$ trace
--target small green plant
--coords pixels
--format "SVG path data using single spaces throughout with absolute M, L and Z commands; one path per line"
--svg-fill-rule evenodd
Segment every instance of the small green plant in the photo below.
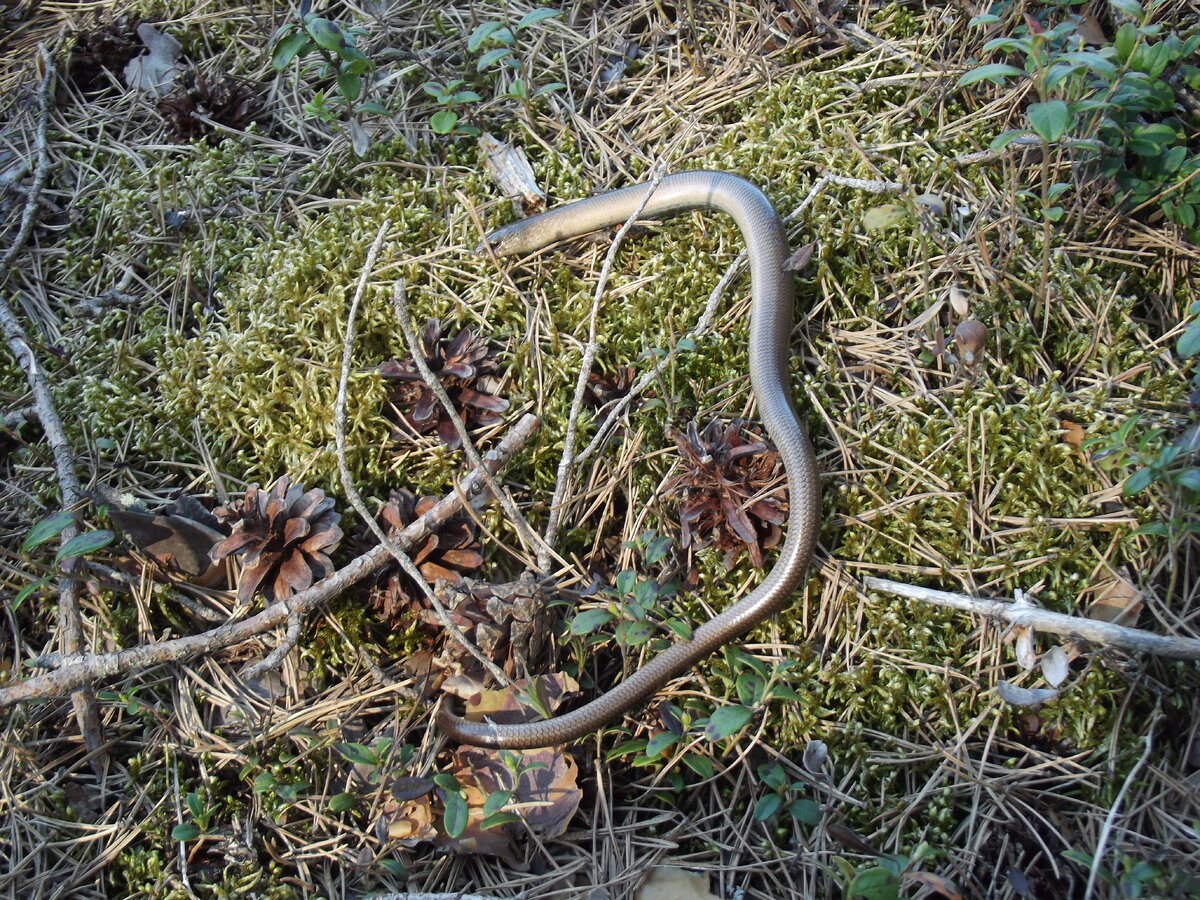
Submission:
M 997 150 L 1020 138 L 1034 137 L 1045 143 L 1079 149 L 1097 161 L 1098 173 L 1116 179 L 1122 204 L 1130 210 L 1155 202 L 1168 220 L 1185 228 L 1194 241 L 1200 236 L 1200 156 L 1187 147 L 1188 126 L 1174 114 L 1175 80 L 1193 90 L 1200 86 L 1200 68 L 1187 62 L 1200 48 L 1200 34 L 1181 38 L 1152 20 L 1167 0 L 1154 0 L 1144 5 L 1136 0 L 1109 0 L 1118 20 L 1124 18 L 1112 41 L 1101 46 L 1089 45 L 1080 32 L 1080 16 L 1070 13 L 1055 25 L 1046 25 L 1027 13 L 1017 33 L 988 41 L 983 50 L 1013 54 L 1024 64 L 1020 67 L 1006 63 L 990 63 L 970 69 L 958 80 L 959 87 L 985 80 L 999 85 L 1013 78 L 1028 80 L 1037 99 L 1026 110 L 1026 127 L 1005 131 L 992 141 L 991 148 Z M 1064 214 L 1058 202 L 1071 186 L 1044 180 L 1040 194 L 1042 217 L 1055 222 Z M 971 19 L 973 25 L 990 25 L 1003 21 L 994 11 Z M 1062 8 L 1076 4 L 1070 0 L 1053 5 Z
M 516 100 L 527 107 L 530 99 L 567 87 L 562 82 L 554 82 L 531 89 L 532 76 L 527 58 L 522 56 L 522 39 L 531 29 L 547 20 L 561 15 L 560 11 L 547 7 L 532 10 L 511 26 L 502 21 L 486 21 L 476 27 L 468 39 L 468 51 L 472 53 L 484 50 L 476 62 L 476 71 L 481 72 L 494 67 L 511 72 L 513 76 L 505 91 L 497 96 L 501 98 Z
M 30 528 L 21 544 L 21 552 L 27 554 L 46 543 L 60 536 L 64 530 L 76 523 L 75 513 L 63 510 L 54 512 L 40 520 Z M 112 543 L 115 537 L 111 530 L 97 529 L 76 534 L 64 543 L 54 556 L 53 563 L 57 565 L 102 549 Z M 39 591 L 58 576 L 52 573 L 33 581 L 22 588 L 12 600 L 11 609 L 15 611 L 31 596 Z
M 761 782 L 768 790 L 755 804 L 752 815 L 757 821 L 766 822 L 774 820 L 784 811 L 796 822 L 811 827 L 820 823 L 821 811 L 817 803 L 803 795 L 808 785 L 803 781 L 789 779 L 784 766 L 775 760 L 758 766 L 757 773 Z
M 214 810 L 205 806 L 199 795 L 194 792 L 189 792 L 185 798 L 185 804 L 192 819 L 190 823 L 179 823 L 172 830 L 171 835 L 174 840 L 181 841 L 189 841 L 197 839 L 208 833 Z
M 842 857 L 835 857 L 836 872 L 845 900 L 896 900 L 908 896 L 938 896 L 959 898 L 963 896 L 954 884 L 947 879 L 919 868 L 921 863 L 936 856 L 937 852 L 926 843 L 922 843 L 910 854 L 880 854 L 871 864 L 857 865 Z
M 659 580 L 641 575 L 633 568 L 622 570 L 617 576 L 613 586 L 602 591 L 604 604 L 579 612 L 571 621 L 567 630 L 570 635 L 584 638 L 588 644 L 599 644 L 609 639 L 608 635 L 599 633 L 600 628 L 616 622 L 611 635 L 623 649 L 639 647 L 668 631 L 679 639 L 690 639 L 692 632 L 690 624 L 666 611 L 663 603 L 675 595 L 680 585 L 674 578 Z M 646 567 L 662 563 L 671 549 L 671 539 L 648 530 L 634 541 L 625 542 L 624 546 L 637 551 Z
M 1115 868 L 1101 864 L 1096 870 L 1098 881 L 1113 889 L 1113 896 L 1132 899 L 1165 897 L 1180 898 L 1200 898 L 1200 877 L 1177 869 L 1171 866 L 1141 860 L 1125 852 L 1120 852 Z M 1066 859 L 1076 863 L 1088 871 L 1094 867 L 1094 856 L 1077 850 L 1067 850 L 1061 855 Z M 1193 826 L 1200 837 L 1200 822 Z
M 482 132 L 477 126 L 461 121 L 463 108 L 482 99 L 475 91 L 462 89 L 464 82 L 461 78 L 445 83 L 430 81 L 423 85 L 424 91 L 443 107 L 430 117 L 430 126 L 436 134 L 450 135 L 477 136 Z
M 368 77 L 375 69 L 375 63 L 356 44 L 367 33 L 361 28 L 345 29 L 330 19 L 311 13 L 311 0 L 302 0 L 295 20 L 284 25 L 276 32 L 272 42 L 272 65 L 280 73 L 296 60 L 301 61 L 301 73 L 313 71 L 319 80 L 333 80 L 332 91 L 323 88 L 315 91 L 311 99 L 301 107 L 306 114 L 323 122 L 331 123 L 344 118 L 350 120 L 351 134 L 357 149 L 361 149 L 359 137 L 365 135 L 357 125 L 357 116 L 362 113 L 386 114 L 386 107 L 377 101 L 364 99 L 369 91 L 370 81 Z M 315 66 L 302 63 L 310 56 L 315 56 Z

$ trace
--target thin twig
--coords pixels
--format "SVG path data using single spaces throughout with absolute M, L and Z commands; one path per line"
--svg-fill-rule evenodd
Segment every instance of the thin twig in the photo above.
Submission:
M 1143 739 L 1144 746 L 1143 751 L 1124 781 L 1105 819 L 1093 853 L 1089 876 L 1083 900 L 1091 900 L 1093 895 L 1097 878 L 1114 824 L 1124 798 L 1138 774 L 1150 757 L 1153 747 L 1153 736 L 1162 716 L 1157 710 Z
M 966 595 L 935 590 L 869 576 L 862 579 L 868 589 L 894 594 L 923 602 L 957 609 L 1050 633 L 1083 639 L 1098 644 L 1171 658 L 1200 660 L 1200 639 L 1166 636 L 1143 630 L 1092 619 L 1068 615 L 1026 605 L 1018 606 L 1007 600 L 977 598 Z
M 598 349 L 597 332 L 600 308 L 618 251 L 629 231 L 640 217 L 649 201 L 665 176 L 667 167 L 661 162 L 654 167 L 647 191 L 617 232 L 608 249 L 595 289 L 589 317 L 589 337 L 582 354 L 577 381 L 564 437 L 563 449 L 557 472 L 555 488 L 550 503 L 545 538 L 546 545 L 552 547 L 556 541 L 565 503 L 565 495 L 576 460 L 574 453 L 579 418 L 587 388 L 589 374 Z M 548 559 L 543 560 L 539 550 L 539 563 L 544 570 L 548 564 Z
M 500 487 L 482 468 L 482 460 L 470 436 L 462 419 L 441 382 L 425 360 L 420 339 L 413 324 L 407 302 L 405 284 L 401 279 L 393 288 L 393 308 L 404 335 L 415 366 L 427 385 L 443 407 L 449 420 L 459 436 L 464 452 L 475 471 L 481 472 L 488 487 L 499 502 L 528 549 L 537 548 L 538 566 L 542 572 L 548 571 L 548 555 L 553 551 L 532 528 L 509 494 Z
M 401 568 L 425 595 L 440 623 L 450 636 L 478 661 L 502 684 L 509 684 L 503 672 L 471 642 L 451 618 L 448 611 L 411 559 L 377 522 L 375 517 L 367 508 L 353 482 L 346 458 L 346 407 L 357 311 L 389 224 L 385 222 L 381 227 L 368 252 L 358 285 L 349 307 L 343 339 L 343 350 L 334 417 L 335 445 L 339 475 L 346 497 L 368 527 Z M 491 487 L 498 500 L 503 497 L 480 459 L 478 472 L 482 480 Z M 403 282 L 397 281 L 394 293 L 403 293 Z M 417 348 L 415 358 L 424 359 Z
M 0 708 L 59 695 L 102 679 L 197 655 L 210 653 L 255 637 L 286 622 L 293 608 L 300 617 L 367 577 L 392 558 L 389 549 L 380 545 L 361 555 L 342 568 L 291 598 L 290 602 L 276 602 L 251 618 L 227 623 L 203 633 L 104 654 L 62 654 L 43 658 L 44 664 L 56 666 L 55 671 L 33 677 L 0 690 Z M 486 488 L 482 481 L 473 471 L 434 506 L 392 539 L 396 546 L 406 548 L 425 540 Z M 530 414 L 523 417 L 486 456 L 487 469 L 494 474 L 521 449 L 540 424 L 538 418 Z
M 74 466 L 75 460 L 55 405 L 45 370 L 38 363 L 25 330 L 5 299 L 0 296 L 0 328 L 31 389 L 34 409 L 51 452 L 64 509 L 74 509 L 82 503 L 83 496 Z M 32 233 L 38 207 L 38 199 L 44 186 L 48 169 L 47 130 L 56 73 L 50 56 L 43 46 L 38 52 L 43 75 L 37 94 L 38 119 L 33 150 L 36 162 L 19 229 L 12 244 L 0 259 L 0 285 L 5 284 L 13 270 L 13 264 Z M 80 561 L 77 556 L 61 562 L 62 575 L 58 582 L 59 595 L 58 616 L 61 653 L 77 654 L 84 645 L 83 623 L 79 608 L 79 579 L 75 577 Z M 94 694 L 89 686 L 71 692 L 72 706 L 86 747 L 98 773 L 102 768 L 105 755 L 103 730 L 98 715 Z M 78 526 L 73 523 L 61 532 L 60 539 L 64 545 L 78 534 Z

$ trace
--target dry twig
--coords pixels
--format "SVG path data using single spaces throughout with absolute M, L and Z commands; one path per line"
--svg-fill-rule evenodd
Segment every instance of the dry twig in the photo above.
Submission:
M 277 602 L 248 619 L 227 623 L 203 633 L 104 654 L 60 654 L 42 659 L 46 665 L 55 666 L 55 671 L 33 677 L 0 691 L 0 708 L 59 695 L 101 679 L 210 652 L 239 643 L 285 623 L 292 611 L 301 616 L 365 578 L 391 558 L 389 548 L 379 546 L 359 556 L 342 568 L 286 601 Z M 486 488 L 476 473 L 470 473 L 432 508 L 391 540 L 397 547 L 406 548 L 426 538 Z M 485 466 L 494 474 L 525 444 L 540 423 L 535 415 L 526 415 L 511 429 L 498 446 L 487 454 Z
M 502 671 L 475 647 L 452 620 L 447 610 L 399 542 L 390 538 L 366 506 L 355 486 L 346 459 L 346 406 L 357 310 L 388 226 L 386 221 L 380 228 L 368 252 L 359 281 L 348 311 L 343 340 L 343 350 L 334 417 L 335 445 L 339 476 L 347 498 L 379 542 L 425 595 L 444 629 L 471 655 L 504 684 L 508 683 Z M 498 499 L 503 496 L 480 459 L 476 473 Z M 414 359 L 424 362 L 418 342 L 413 347 Z M 398 281 L 394 290 L 396 294 L 403 294 L 403 283 Z M 428 378 L 431 384 L 438 380 L 430 374 Z
M 1030 606 L 1019 606 L 1007 600 L 983 599 L 961 594 L 940 591 L 869 576 L 862 579 L 867 588 L 941 606 L 950 607 L 1051 633 L 1085 640 L 1134 652 L 1143 652 L 1170 658 L 1200 660 L 1200 640 L 1162 635 L 1147 631 L 1097 620 L 1063 614 Z
M 75 460 L 55 405 L 45 370 L 39 365 L 24 329 L 7 302 L 0 297 L 0 328 L 33 393 L 33 409 L 51 451 L 64 509 L 74 509 L 84 500 L 75 470 Z M 23 210 L 21 223 L 13 242 L 0 261 L 0 285 L 8 281 L 14 261 L 29 239 L 35 222 L 40 193 L 45 183 L 48 166 L 46 135 L 56 72 L 49 54 L 41 47 L 39 57 L 43 75 L 37 94 L 38 121 L 33 151 L 36 157 L 33 178 Z M 79 579 L 75 577 L 80 559 L 73 557 L 61 562 L 62 576 L 58 581 L 60 645 L 62 654 L 78 654 L 84 643 L 83 626 L 79 606 Z M 72 692 L 72 705 L 85 745 L 98 769 L 103 761 L 103 731 L 96 708 L 95 697 L 90 687 L 82 687 Z M 59 535 L 64 545 L 78 534 L 78 527 L 72 523 Z

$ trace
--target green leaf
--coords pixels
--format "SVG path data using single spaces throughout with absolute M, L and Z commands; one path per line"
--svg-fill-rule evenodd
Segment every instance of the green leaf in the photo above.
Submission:
M 343 46 L 344 38 L 342 30 L 335 24 L 329 20 L 318 16 L 312 16 L 306 22 L 306 29 L 318 46 L 329 51 L 337 51 Z
M 859 872 L 847 888 L 846 897 L 851 900 L 856 897 L 862 897 L 866 900 L 896 900 L 899 896 L 899 881 L 892 873 L 885 869 L 877 866 Z
M 658 586 L 656 582 L 650 579 L 639 579 L 634 588 L 633 593 L 635 601 L 645 607 L 650 607 L 658 597 Z
M 334 813 L 339 813 L 346 812 L 354 808 L 358 801 L 357 795 L 350 792 L 343 792 L 333 796 L 330 800 L 328 806 L 329 810 Z
M 1141 3 L 1136 0 L 1110 0 L 1110 5 L 1115 9 L 1123 13 L 1127 16 L 1133 19 L 1140 20 L 1143 15 L 1143 9 Z
M 494 792 L 488 796 L 484 803 L 482 810 L 483 816 L 486 817 L 498 812 L 511 802 L 513 792 L 504 790 Z
M 1165 524 L 1160 522 L 1152 522 L 1143 525 L 1131 532 L 1132 535 L 1142 535 L 1169 536 L 1169 530 Z
M 443 109 L 432 115 L 430 119 L 430 125 L 434 132 L 438 134 L 447 134 L 453 131 L 458 121 L 458 115 L 454 111 L 447 109 Z
M 336 743 L 333 748 L 345 759 L 355 764 L 375 767 L 380 761 L 376 754 L 364 745 L 360 743 Z
M 189 792 L 185 798 L 185 804 L 194 819 L 199 819 L 203 817 L 204 813 L 203 805 L 198 794 L 194 792 Z
M 653 736 L 648 740 L 644 751 L 646 756 L 652 758 L 657 757 L 663 753 L 664 751 L 677 742 L 678 737 L 669 731 L 661 731 Z
M 280 40 L 275 46 L 272 56 L 272 64 L 277 71 L 281 71 L 298 55 L 307 53 L 313 48 L 309 36 L 305 32 L 297 31 Z
M 373 101 L 366 101 L 359 105 L 358 109 L 360 113 L 380 115 L 387 115 L 389 111 L 385 105 L 381 102 L 372 100 Z
M 971 18 L 968 23 L 968 27 L 978 27 L 984 25 L 998 23 L 1002 21 L 999 16 L 992 14 L 980 14 Z
M 337 77 L 337 85 L 339 93 L 350 103 L 355 102 L 361 94 L 362 86 L 361 78 L 357 75 L 349 72 L 340 72 Z
M 1186 359 L 1200 352 L 1200 321 L 1190 325 L 1179 339 L 1177 343 L 1176 352 L 1181 358 Z
M 764 796 L 756 803 L 752 813 L 753 818 L 757 821 L 763 822 L 771 818 L 776 815 L 783 804 L 783 798 L 778 794 L 773 793 Z
M 514 80 L 509 92 L 513 96 L 523 99 L 527 98 L 528 94 L 526 86 L 523 79 L 518 78 Z
M 28 584 L 19 591 L 11 602 L 10 606 L 11 610 L 15 612 L 23 603 L 27 599 L 47 584 L 52 581 L 54 576 L 48 575 Z
M 473 53 L 499 29 L 504 26 L 502 22 L 490 21 L 482 23 L 476 27 L 468 38 L 467 47 L 468 51 Z
M 488 816 L 483 817 L 480 823 L 480 827 L 485 830 L 507 824 L 522 821 L 520 817 L 514 813 L 505 811 L 494 813 Z
M 1011 129 L 1003 132 L 991 141 L 988 148 L 993 152 L 998 152 L 1003 149 L 1018 138 L 1027 136 L 1033 133 L 1028 129 Z
M 706 779 L 714 777 L 714 768 L 713 763 L 708 757 L 694 753 L 690 753 L 683 756 L 682 760 L 685 765 L 702 778 Z
M 705 729 L 705 736 L 712 741 L 725 739 L 737 732 L 750 720 L 753 715 L 754 711 L 747 707 L 739 705 L 722 706 L 713 712 Z
M 764 785 L 775 791 L 781 791 L 787 786 L 787 774 L 783 767 L 777 762 L 771 762 L 760 765 L 757 770 L 757 774 Z
M 456 92 L 450 99 L 450 102 L 458 104 L 470 102 L 477 102 L 482 99 L 480 95 L 474 91 L 465 90 Z
M 1056 222 L 1060 221 L 1064 213 L 1063 207 L 1059 206 L 1054 206 L 1041 209 L 1042 215 L 1048 220 L 1052 222 Z
M 61 547 L 55 557 L 56 563 L 90 553 L 100 549 L 112 543 L 114 539 L 114 532 L 104 529 L 79 534 L 72 538 Z
M 1139 493 L 1149 487 L 1156 479 L 1156 472 L 1150 466 L 1139 470 L 1132 475 L 1125 481 L 1123 489 L 1125 495 L 1130 496 Z
M 676 618 L 671 618 L 664 623 L 669 630 L 682 640 L 691 640 L 693 634 L 693 630 L 689 622 Z
M 957 81 L 955 87 L 958 88 L 986 80 L 994 84 L 1003 84 L 1006 78 L 1016 76 L 1025 76 L 1027 72 L 1014 66 L 1000 63 L 995 63 L 977 67 L 964 73 Z
M 615 586 L 618 593 L 624 596 L 630 594 L 636 581 L 636 572 L 629 569 L 621 571 L 617 577 Z
M 515 28 L 519 31 L 546 20 L 561 15 L 560 11 L 549 7 L 540 8 L 532 10 L 520 19 Z
M 756 706 L 762 701 L 766 686 L 763 678 L 756 673 L 750 672 L 743 672 L 737 678 L 735 683 L 739 701 L 746 706 Z
M 820 808 L 813 800 L 806 798 L 798 798 L 789 805 L 788 810 L 793 819 L 805 825 L 814 826 L 820 822 L 822 816 Z
M 613 618 L 613 614 L 608 610 L 603 608 L 594 608 L 582 612 L 575 616 L 570 625 L 569 633 L 573 635 L 583 635 L 592 633 L 602 626 L 606 624 Z
M 465 831 L 468 821 L 468 805 L 464 797 L 459 792 L 447 792 L 445 796 L 445 807 L 443 820 L 446 833 L 450 838 L 457 838 Z
M 1031 104 L 1026 112 L 1032 129 L 1046 142 L 1054 142 L 1060 139 L 1065 133 L 1070 123 L 1070 113 L 1068 105 L 1063 100 L 1052 100 L 1043 102 Z
M 1125 22 L 1119 27 L 1113 40 L 1113 46 L 1117 60 L 1123 64 L 1127 62 L 1135 46 L 1137 39 L 1137 30 L 1133 23 Z
M 31 527 L 21 545 L 21 552 L 27 552 L 59 535 L 66 528 L 76 521 L 74 514 L 68 511 L 58 511 L 42 519 Z
M 173 840 L 180 841 L 189 841 L 197 839 L 201 836 L 201 831 L 199 827 L 194 824 L 188 823 L 182 823 L 177 825 L 172 829 L 171 836 Z
M 429 81 L 422 84 L 422 89 L 429 95 L 440 102 L 445 102 L 449 101 L 451 89 L 447 86 L 435 81 Z
M 895 226 L 905 219 L 909 211 L 902 205 L 898 204 L 883 204 L 867 211 L 862 220 L 864 228 L 868 231 L 881 230 Z
M 1200 470 L 1194 469 L 1190 469 L 1183 472 L 1176 477 L 1176 483 L 1186 489 L 1195 492 L 1200 492 Z
M 622 621 L 614 631 L 614 635 L 618 642 L 631 647 L 640 646 L 654 636 L 655 630 L 653 623 L 645 621 Z
M 476 70 L 481 71 L 512 54 L 512 50 L 507 47 L 501 47 L 489 51 L 481 56 L 476 64 Z
M 533 96 L 536 97 L 540 96 L 564 89 L 568 86 L 564 83 L 560 82 L 553 82 L 542 86 L 535 90 Z
M 648 564 L 653 564 L 658 562 L 664 558 L 669 551 L 671 544 L 671 539 L 666 536 L 660 536 L 652 539 L 646 547 L 644 555 L 644 561 Z

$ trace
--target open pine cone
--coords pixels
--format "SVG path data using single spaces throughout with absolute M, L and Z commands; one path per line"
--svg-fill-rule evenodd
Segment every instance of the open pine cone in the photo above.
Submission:
M 217 508 L 214 513 L 220 521 L 232 526 L 232 533 L 209 552 L 214 563 L 236 553 L 243 554 L 243 570 L 238 589 L 238 600 L 246 604 L 259 589 L 269 602 L 275 602 L 307 588 L 334 570 L 329 556 L 344 535 L 339 526 L 340 515 L 334 509 L 334 501 L 317 488 L 306 492 L 302 483 L 293 484 L 288 476 L 281 476 L 267 493 L 254 483 L 248 488 L 243 499 Z
M 262 113 L 263 107 L 259 89 L 226 75 L 220 75 L 208 80 L 198 71 L 193 70 L 184 77 L 184 81 L 158 102 L 158 110 L 170 127 L 175 139 L 182 141 L 203 137 L 214 143 L 221 137 L 220 133 L 207 119 L 236 130 L 242 130 Z
M 441 339 L 442 324 L 436 319 L 428 319 L 422 335 L 423 353 L 427 363 L 449 395 L 454 406 L 468 427 L 495 424 L 509 405 L 507 400 L 483 390 L 477 383 L 479 378 L 493 373 L 498 369 L 493 350 L 470 329 L 462 329 L 453 340 Z M 379 371 L 391 384 L 389 403 L 399 422 L 417 435 L 435 431 L 451 450 L 460 448 L 461 440 L 440 402 L 426 383 L 411 357 L 403 361 L 391 360 L 380 364 Z
M 134 16 L 122 15 L 102 24 L 98 16 L 92 27 L 81 31 L 75 36 L 75 43 L 70 52 L 68 68 L 70 78 L 84 93 L 94 93 L 119 82 L 129 61 L 142 54 L 146 48 L 136 32 L 142 20 Z
M 779 497 L 781 488 L 763 497 L 777 477 L 780 456 L 763 442 L 749 442 L 740 433 L 741 423 L 738 419 L 726 426 L 714 419 L 701 433 L 694 421 L 689 423 L 685 434 L 672 435 L 684 459 L 684 471 L 669 482 L 665 491 L 682 495 L 680 513 L 682 546 L 689 547 L 694 537 L 700 541 L 711 535 L 713 543 L 725 552 L 725 566 L 730 569 L 742 549 L 747 551 L 754 566 L 763 568 L 763 550 L 775 547 L 783 536 L 779 526 L 785 521 L 784 504 Z
M 442 579 L 454 586 L 462 585 L 462 576 L 478 570 L 483 562 L 474 522 L 467 516 L 456 516 L 445 522 L 436 533 L 431 535 L 418 547 L 410 549 L 410 556 L 425 580 L 431 585 Z M 403 572 L 393 565 L 383 569 L 371 593 L 372 603 L 386 622 L 395 625 L 408 611 L 425 609 L 426 603 L 424 592 Z M 410 490 L 403 489 L 394 493 L 378 514 L 379 522 L 389 534 L 395 534 L 422 515 L 439 500 L 433 496 L 417 500 Z

